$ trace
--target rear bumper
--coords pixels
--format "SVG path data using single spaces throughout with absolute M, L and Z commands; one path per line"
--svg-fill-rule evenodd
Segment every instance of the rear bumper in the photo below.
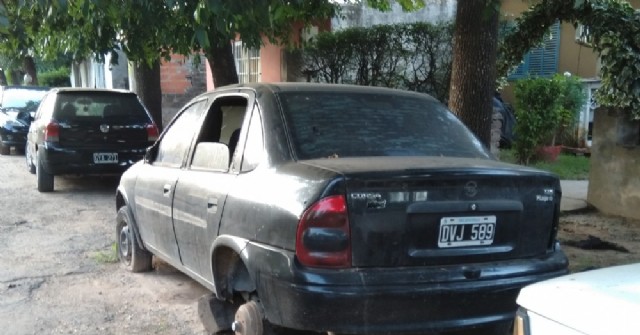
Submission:
M 0 140 L 4 146 L 8 146 L 15 147 L 20 149 L 24 149 L 26 142 L 27 135 L 27 131 L 23 131 L 9 130 L 5 128 L 1 128 L 0 133 Z
M 516 299 L 520 289 L 525 285 L 566 274 L 568 262 L 562 251 L 557 251 L 542 258 L 449 266 L 334 270 L 312 270 L 299 267 L 293 258 L 289 259 L 294 267 L 287 273 L 269 263 L 270 268 L 259 269 L 258 289 L 267 317 L 272 323 L 290 328 L 353 334 L 408 333 L 448 330 L 485 325 L 495 322 L 512 320 L 517 308 Z
M 43 168 L 48 172 L 55 175 L 75 174 L 84 175 L 96 175 L 121 174 L 136 162 L 142 159 L 147 148 L 119 149 L 70 149 L 57 147 L 49 144 L 39 149 L 44 151 Z M 97 152 L 113 152 L 118 153 L 118 163 L 100 164 L 94 163 L 92 155 Z

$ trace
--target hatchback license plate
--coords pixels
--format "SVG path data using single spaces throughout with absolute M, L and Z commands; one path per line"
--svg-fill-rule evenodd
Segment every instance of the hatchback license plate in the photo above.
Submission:
M 118 153 L 94 153 L 93 155 L 94 163 L 97 164 L 109 164 L 118 163 Z
M 438 239 L 438 247 L 443 248 L 467 246 L 472 246 L 491 245 L 494 241 L 496 226 L 496 216 L 478 216 L 474 217 L 444 217 L 441 219 Z

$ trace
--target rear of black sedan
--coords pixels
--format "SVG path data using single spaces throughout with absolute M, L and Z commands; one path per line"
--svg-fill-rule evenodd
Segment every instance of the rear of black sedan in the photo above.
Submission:
M 495 329 L 507 328 L 517 308 L 514 301 L 523 285 L 565 274 L 568 262 L 555 239 L 558 220 L 559 186 L 555 177 L 525 169 L 519 170 L 497 162 L 460 158 L 351 158 L 302 161 L 297 170 L 312 175 L 335 173 L 335 178 L 322 193 L 326 195 L 310 205 L 300 219 L 297 230 L 295 252 L 283 254 L 251 243 L 248 254 L 266 254 L 263 259 L 280 260 L 279 264 L 258 265 L 258 290 L 270 293 L 261 297 L 268 318 L 290 327 L 313 330 L 325 329 L 340 333 L 367 334 L 436 331 L 472 327 Z
M 416 94 L 363 88 L 341 91 L 332 86 L 300 87 L 288 86 L 276 93 L 287 128 L 287 136 L 296 162 L 280 166 L 277 172 L 292 180 L 325 181 L 314 197 L 302 199 L 306 204 L 297 224 L 294 251 L 287 252 L 251 242 L 246 251 L 268 261 L 254 263 L 259 292 L 269 292 L 260 296 L 268 320 L 291 328 L 363 334 L 436 331 L 478 327 L 495 334 L 507 328 L 517 309 L 515 300 L 520 289 L 527 284 L 567 273 L 568 261 L 556 240 L 561 192 L 558 177 L 545 172 L 495 161 L 463 124 L 440 103 Z M 311 182 L 297 191 L 280 186 L 278 192 L 305 194 L 319 185 Z M 267 221 L 257 235 L 256 239 L 272 244 Z M 224 211 L 234 212 L 234 198 L 230 197 Z M 284 235 L 285 227 L 274 222 L 272 228 Z

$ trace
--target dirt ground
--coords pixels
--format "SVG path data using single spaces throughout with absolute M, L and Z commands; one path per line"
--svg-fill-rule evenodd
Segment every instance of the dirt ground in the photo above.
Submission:
M 592 269 L 607 266 L 640 262 L 640 221 L 613 216 L 603 215 L 594 210 L 589 210 L 578 213 L 564 214 L 560 219 L 560 228 L 557 237 L 570 261 L 570 270 L 574 272 Z
M 147 274 L 130 274 L 114 262 L 115 217 L 114 192 L 118 180 L 114 178 L 55 178 L 55 192 L 48 194 L 37 193 L 35 176 L 29 174 L 24 166 L 24 157 L 14 154 L 0 158 L 0 334 L 18 335 L 27 334 L 206 334 L 197 317 L 197 299 L 207 291 L 194 281 L 164 265 Z M 571 259 L 571 268 L 575 271 L 602 266 L 640 261 L 640 222 L 605 216 L 594 212 L 563 215 L 559 235 L 562 244 L 582 241 L 591 235 L 626 248 L 629 252 L 606 250 L 584 250 L 566 245 L 564 249 Z

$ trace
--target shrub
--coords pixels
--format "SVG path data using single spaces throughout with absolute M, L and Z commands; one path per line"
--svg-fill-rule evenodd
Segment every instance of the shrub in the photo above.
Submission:
M 41 73 L 38 76 L 39 84 L 43 86 L 58 87 L 66 87 L 70 86 L 70 70 L 67 68 L 57 68 L 59 69 Z
M 315 36 L 313 40 L 306 44 L 303 50 L 303 73 L 310 74 L 312 80 L 322 82 L 391 87 L 427 93 L 431 94 L 441 101 L 447 101 L 451 70 L 451 44 L 453 27 L 451 23 L 411 23 L 413 24 L 380 25 L 369 28 L 350 28 L 334 32 L 323 32 Z
M 528 165 L 539 147 L 545 145 L 555 145 L 557 137 L 569 130 L 573 130 L 578 114 L 585 103 L 586 97 L 579 77 L 558 74 L 550 78 L 529 78 L 518 81 L 515 88 L 516 102 L 517 107 L 516 114 L 517 123 L 515 129 L 517 136 L 515 143 L 516 156 L 519 162 Z
M 561 103 L 558 95 L 561 89 L 560 82 L 544 78 L 527 78 L 517 82 L 515 87 L 516 105 L 516 121 L 515 132 L 517 136 L 514 146 L 517 158 L 520 163 L 528 165 L 536 150 L 545 140 L 553 136 L 561 120 Z

